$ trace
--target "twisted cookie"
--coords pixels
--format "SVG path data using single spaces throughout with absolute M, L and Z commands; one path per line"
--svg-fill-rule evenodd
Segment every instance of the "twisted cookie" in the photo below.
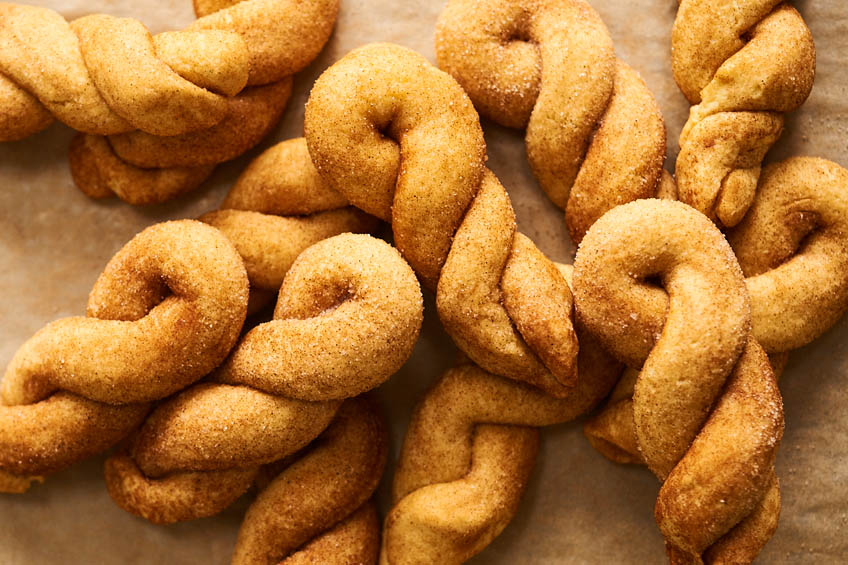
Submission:
M 328 38 L 339 6 L 336 0 L 312 0 L 304 3 L 291 0 L 197 0 L 194 11 L 201 17 L 184 31 L 162 33 L 152 38 L 139 21 L 102 15 L 85 16 L 68 24 L 60 14 L 46 8 L 0 3 L 0 86 L 3 121 L 0 140 L 22 139 L 49 124 L 48 113 L 78 131 L 100 135 L 119 134 L 139 130 L 158 136 L 174 136 L 211 127 L 228 117 L 228 99 L 248 87 L 279 82 L 311 62 Z
M 69 159 L 72 176 L 77 187 L 89 197 L 99 199 L 115 195 L 132 205 L 144 205 L 164 202 L 196 188 L 211 174 L 217 164 L 237 157 L 255 145 L 271 131 L 282 115 L 291 92 L 292 80 L 288 77 L 270 85 L 249 88 L 235 97 L 228 99 L 228 116 L 212 128 L 175 136 L 159 137 L 139 131 L 107 137 L 81 133 L 75 136 L 69 148 Z
M 224 0 L 194 2 L 199 19 L 184 31 L 162 33 L 153 37 L 135 20 L 92 14 L 69 23 L 49 9 L 0 3 L 0 109 L 0 142 L 24 138 L 48 126 L 54 117 L 81 132 L 71 145 L 70 158 L 75 183 L 89 196 L 99 198 L 115 194 L 132 204 L 149 204 L 170 199 L 199 185 L 218 163 L 237 157 L 260 141 L 277 123 L 291 94 L 291 76 L 312 61 L 329 38 L 338 10 L 338 0 Z
M 764 168 L 753 206 L 740 224 L 729 232 L 729 240 L 746 275 L 746 285 L 751 296 L 752 334 L 769 354 L 776 373 L 780 373 L 787 359 L 787 351 L 807 344 L 829 329 L 848 309 L 848 204 L 844 196 L 848 181 L 848 171 L 829 161 L 812 158 L 794 158 Z M 625 463 L 644 461 L 638 451 L 633 424 L 632 396 L 636 373 L 631 371 L 629 377 L 620 381 L 604 409 L 586 424 L 585 432 L 593 446 L 610 459 Z
M 614 206 L 640 198 L 656 196 L 662 176 L 666 149 L 665 126 L 657 104 L 638 73 L 614 56 L 612 41 L 598 14 L 583 0 L 450 0 L 439 18 L 436 33 L 436 53 L 439 66 L 458 80 L 482 115 L 507 127 L 526 128 L 526 149 L 531 168 L 543 189 L 558 207 L 565 209 L 566 224 L 573 240 L 578 243 L 594 221 Z
M 574 288 L 578 316 L 607 349 L 633 369 L 641 367 L 633 397 L 633 413 L 639 449 L 649 467 L 663 482 L 654 514 L 666 540 L 672 563 L 747 562 L 753 559 L 778 526 L 779 494 L 773 464 L 783 428 L 782 402 L 768 358 L 750 334 L 750 306 L 742 272 L 723 236 L 706 218 L 681 203 L 646 199 L 608 211 L 588 232 L 575 259 Z
M 394 478 L 391 510 L 385 520 L 381 564 L 432 563 L 462 563 L 485 548 L 506 526 L 514 515 L 529 480 L 538 445 L 538 427 L 569 421 L 595 406 L 609 391 L 621 371 L 620 365 L 610 358 L 593 338 L 578 327 L 581 346 L 578 359 L 580 378 L 574 391 L 565 399 L 557 399 L 529 386 L 488 373 L 472 364 L 463 365 L 446 372 L 427 393 L 414 411 L 403 445 Z
M 311 162 L 304 138 L 297 138 L 280 143 L 268 149 L 248 165 L 223 202 L 220 210 L 205 214 L 199 219 L 222 231 L 234 244 L 244 260 L 251 286 L 251 307 L 273 299 L 283 282 L 284 277 L 299 254 L 314 243 L 344 232 L 371 232 L 378 224 L 374 218 L 350 206 L 342 195 L 328 187 L 321 179 Z
M 693 106 L 680 137 L 680 149 L 676 169 L 681 199 L 723 226 L 732 227 L 742 219 L 753 201 L 764 155 L 782 132 L 784 119 L 782 114 L 798 108 L 806 99 L 812 88 L 816 66 L 815 48 L 810 31 L 797 11 L 779 0 L 681 0 L 672 35 L 673 72 L 677 84 Z
M 244 266 L 232 244 L 218 231 L 194 220 L 157 224 L 141 232 L 111 259 L 90 293 L 86 317 L 65 318 L 49 324 L 21 346 L 9 364 L 3 380 L 0 417 L 0 491 L 24 492 L 32 476 L 53 472 L 110 447 L 138 425 L 149 408 L 145 403 L 168 396 L 192 383 L 220 364 L 236 341 L 245 317 L 248 288 Z
M 485 146 L 477 114 L 465 93 L 450 76 L 431 66 L 423 57 L 403 47 L 374 43 L 351 52 L 324 72 L 315 84 L 306 107 L 305 130 L 309 152 L 321 177 L 355 206 L 392 224 L 395 244 L 427 286 L 437 288 L 437 306 L 445 328 L 474 362 L 494 373 L 527 382 L 561 397 L 575 387 L 577 342 L 571 320 L 571 292 L 556 268 L 527 238 L 516 232 L 513 210 L 503 187 L 484 166 Z
M 107 488 L 119 507 L 157 523 L 167 523 L 212 515 L 224 509 L 249 488 L 263 465 L 282 459 L 304 447 L 328 426 L 343 400 L 379 386 L 406 361 L 417 338 L 422 318 L 422 298 L 413 272 L 392 247 L 369 236 L 344 234 L 319 242 L 301 253 L 287 275 L 280 291 L 274 319 L 247 332 L 224 365 L 206 382 L 197 384 L 155 408 L 128 447 L 126 453 L 109 459 L 106 464 Z M 346 509 L 349 513 L 366 500 L 367 494 Z M 369 458 L 368 466 L 380 458 Z

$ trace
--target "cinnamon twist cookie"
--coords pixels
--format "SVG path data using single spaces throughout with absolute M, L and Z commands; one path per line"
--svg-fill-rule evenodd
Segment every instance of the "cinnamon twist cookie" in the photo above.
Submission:
M 75 183 L 91 198 L 116 195 L 133 204 L 149 204 L 166 200 L 198 186 L 218 163 L 237 157 L 260 141 L 277 123 L 291 94 L 291 76 L 312 61 L 329 38 L 338 10 L 338 0 L 212 0 L 193 3 L 199 19 L 185 30 L 151 36 L 139 21 L 102 15 L 90 15 L 69 23 L 52 9 L 0 3 L 0 119 L 0 142 L 24 138 L 48 126 L 54 117 L 81 132 L 71 146 L 70 157 Z
M 303 3 L 290 0 L 197 0 L 194 8 L 200 18 L 183 31 L 161 33 L 154 37 L 136 20 L 100 15 L 85 16 L 69 23 L 55 11 L 40 7 L 0 3 L 0 80 L 4 121 L 0 140 L 20 139 L 44 128 L 49 114 L 78 131 L 100 135 L 112 135 L 138 130 L 157 136 L 174 136 L 212 127 L 228 116 L 228 99 L 249 86 L 259 86 L 283 80 L 313 60 L 330 35 L 338 8 L 337 0 L 311 0 Z
M 415 563 L 462 563 L 478 553 L 500 534 L 514 515 L 528 482 L 538 448 L 538 427 L 568 421 L 594 406 L 607 392 L 618 374 L 617 367 L 593 341 L 580 349 L 581 369 L 588 372 L 567 399 L 557 399 L 527 385 L 490 374 L 471 364 L 459 366 L 445 373 L 427 393 L 415 410 L 406 435 L 393 482 L 393 505 L 386 519 L 380 563 L 396 565 Z
M 285 458 L 311 442 L 331 422 L 343 399 L 352 397 L 380 385 L 406 361 L 418 336 L 422 318 L 422 296 L 413 272 L 393 247 L 368 235 L 341 234 L 318 243 L 303 251 L 289 271 L 282 286 L 273 320 L 259 325 L 246 334 L 222 367 L 208 381 L 190 388 L 157 407 L 146 420 L 123 454 L 109 459 L 106 465 L 107 489 L 120 507 L 159 524 L 213 515 L 228 506 L 251 485 L 263 465 Z M 349 508 L 352 512 L 367 496 Z
M 810 31 L 798 12 L 787 3 L 776 0 L 681 0 L 672 34 L 672 57 L 674 77 L 681 90 L 693 106 L 680 137 L 680 151 L 675 169 L 681 199 L 723 226 L 732 227 L 742 219 L 753 201 L 764 155 L 781 134 L 784 121 L 783 114 L 799 107 L 806 99 L 812 89 L 816 63 L 815 48 Z
M 768 352 L 776 374 L 780 373 L 787 360 L 789 350 L 806 345 L 830 328 L 848 309 L 848 204 L 844 196 L 848 183 L 848 171 L 829 161 L 813 158 L 794 158 L 766 167 L 763 171 L 753 206 L 739 225 L 729 231 L 729 240 L 746 275 L 746 285 L 751 296 L 752 334 Z M 635 440 L 632 400 L 635 371 L 619 383 L 604 409 L 586 424 L 585 431 L 592 445 L 608 458 L 618 462 L 642 462 Z
M 616 58 L 608 31 L 597 13 L 584 0 L 449 0 L 437 23 L 435 47 L 438 65 L 460 83 L 482 115 L 506 127 L 526 129 L 526 147 L 529 163 L 542 188 L 556 205 L 565 210 L 566 225 L 573 240 L 578 243 L 594 221 L 614 206 L 640 198 L 656 197 L 662 175 L 666 149 L 666 129 L 657 104 L 638 73 Z
M 248 288 L 244 266 L 233 245 L 218 231 L 194 220 L 157 224 L 141 232 L 114 256 L 96 282 L 89 297 L 86 317 L 63 318 L 46 326 L 21 346 L 8 366 L 1 387 L 3 405 L 0 409 L 0 490 L 24 492 L 32 476 L 54 472 L 110 447 L 137 426 L 147 413 L 147 402 L 163 398 L 193 383 L 219 365 L 235 343 L 245 318 Z
M 654 511 L 673 563 L 751 562 L 776 529 L 780 495 L 772 466 L 783 431 L 782 401 L 767 356 L 750 334 L 750 305 L 742 272 L 722 234 L 703 216 L 682 203 L 646 199 L 608 211 L 588 232 L 575 259 L 574 288 L 578 315 L 584 324 L 612 354 L 632 368 L 642 367 L 634 387 L 633 414 L 639 451 L 652 471 L 664 482 Z
M 199 219 L 222 231 L 234 244 L 244 260 L 251 286 L 251 308 L 271 301 L 283 283 L 284 277 L 299 254 L 314 243 L 344 232 L 371 232 L 377 227 L 376 219 L 350 206 L 342 195 L 326 185 L 316 171 L 308 154 L 305 139 L 297 138 L 274 145 L 252 161 L 240 176 L 222 204 L 220 210 L 205 214 Z
M 571 320 L 572 299 L 569 288 L 554 266 L 527 238 L 516 232 L 514 214 L 504 188 L 484 166 L 485 146 L 477 113 L 457 82 L 408 49 L 388 44 L 373 44 L 354 50 L 324 72 L 315 84 L 306 107 L 305 130 L 310 155 L 321 177 L 356 207 L 391 223 L 396 246 L 428 287 L 436 288 L 438 312 L 448 332 L 475 363 L 492 372 L 532 384 L 561 397 L 575 387 L 577 342 Z

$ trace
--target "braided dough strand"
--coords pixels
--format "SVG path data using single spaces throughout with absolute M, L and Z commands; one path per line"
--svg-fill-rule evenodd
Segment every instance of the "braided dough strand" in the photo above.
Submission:
M 571 293 L 552 263 L 543 256 L 528 239 L 516 233 L 514 213 L 502 185 L 484 168 L 485 147 L 477 113 L 457 82 L 408 49 L 386 44 L 371 44 L 353 51 L 328 69 L 316 82 L 306 108 L 305 130 L 309 152 L 321 177 L 354 205 L 391 223 L 396 244 L 426 285 L 437 290 L 437 303 L 444 326 L 470 358 L 487 370 L 532 384 L 555 396 L 565 396 L 574 388 L 577 345 L 571 320 Z
M 469 364 L 449 370 L 427 393 L 415 410 L 404 442 L 393 483 L 393 506 L 386 518 L 380 562 L 384 564 L 429 563 L 463 563 L 484 548 L 503 530 L 514 515 L 529 479 L 538 446 L 537 427 L 567 421 L 589 409 L 605 395 L 618 375 L 615 364 L 591 364 L 596 355 L 604 355 L 596 343 L 581 349 L 581 362 L 586 361 L 587 378 L 581 379 L 575 392 L 566 399 L 556 399 L 524 384 L 498 377 Z
M 810 32 L 797 10 L 778 0 L 713 1 L 703 0 L 681 0 L 672 35 L 673 72 L 678 85 L 692 104 L 690 116 L 681 134 L 677 173 L 681 199 L 724 226 L 732 227 L 742 219 L 753 201 L 763 157 L 782 132 L 783 114 L 799 107 L 809 95 L 815 75 L 815 46 Z
M 228 114 L 226 97 L 239 93 L 245 86 L 269 84 L 291 75 L 312 60 L 329 37 L 338 9 L 338 0 L 299 2 L 292 0 L 246 0 L 215 6 L 208 4 L 195 5 L 200 18 L 184 32 L 168 32 L 152 37 L 139 21 L 102 15 L 85 16 L 69 24 L 57 13 L 46 8 L 0 3 L 0 65 L 4 110 L 30 112 L 6 119 L 18 127 L 0 131 L 0 140 L 25 138 L 45 125 L 44 112 L 16 90 L 31 93 L 51 114 L 73 128 L 86 133 L 109 135 L 138 129 L 154 135 L 177 135 L 214 126 Z M 6 101 L 18 103 L 7 107 Z
M 261 466 L 284 458 L 308 444 L 329 424 L 343 400 L 380 385 L 407 359 L 418 336 L 422 318 L 422 297 L 412 270 L 390 245 L 365 235 L 342 234 L 315 244 L 303 252 L 291 267 L 282 286 L 274 320 L 257 326 L 246 334 L 224 365 L 212 377 L 211 382 L 196 385 L 157 407 L 128 447 L 128 452 L 107 460 L 107 487 L 120 507 L 157 523 L 167 523 L 216 514 L 239 497 L 255 479 Z M 367 496 L 358 501 L 349 511 L 359 506 Z
M 3 406 L 0 410 L 0 470 L 19 476 L 53 472 L 109 447 L 135 428 L 148 410 L 144 402 L 160 399 L 193 383 L 219 365 L 235 343 L 246 314 L 248 287 L 243 263 L 231 243 L 218 231 L 194 220 L 157 224 L 141 232 L 113 257 L 97 281 L 89 297 L 87 317 L 66 318 L 49 324 L 21 346 L 8 366 L 2 384 Z
M 437 63 L 462 85 L 482 115 L 510 128 L 526 128 L 526 146 L 529 162 L 539 183 L 554 203 L 566 211 L 566 223 L 572 238 L 579 243 L 588 227 L 609 208 L 636 199 L 656 196 L 665 156 L 665 127 L 656 102 L 637 72 L 615 58 L 611 38 L 597 13 L 583 0 L 450 0 L 438 20 L 436 36 Z
M 762 348 L 749 335 L 750 317 L 743 276 L 725 239 L 704 217 L 681 203 L 649 200 L 632 203 L 609 212 L 590 229 L 575 260 L 575 296 L 579 318 L 619 358 L 642 370 L 635 382 L 632 408 L 639 453 L 663 482 L 655 513 L 675 563 L 699 562 L 704 551 L 732 529 L 734 541 L 712 551 L 735 551 L 748 546 L 756 554 L 776 527 L 778 505 L 763 503 L 777 485 L 772 466 L 783 428 L 782 403 L 773 373 Z M 622 409 L 609 415 L 609 419 L 627 418 L 626 404 L 618 404 Z M 629 454 L 626 442 L 612 451 L 617 456 Z M 649 281 L 658 276 L 669 297 Z

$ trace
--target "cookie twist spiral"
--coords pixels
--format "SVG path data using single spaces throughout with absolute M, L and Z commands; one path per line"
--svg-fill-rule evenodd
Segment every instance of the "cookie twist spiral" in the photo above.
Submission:
M 637 72 L 615 57 L 611 38 L 599 15 L 583 0 L 450 0 L 438 20 L 435 45 L 438 65 L 460 83 L 483 116 L 508 127 L 526 129 L 526 152 L 535 177 L 554 203 L 565 210 L 566 225 L 573 240 L 578 243 L 593 222 L 612 207 L 640 198 L 655 197 L 662 178 L 666 147 L 666 128 L 655 99 Z
M 141 232 L 114 256 L 96 282 L 89 297 L 86 317 L 63 318 L 46 326 L 19 348 L 6 370 L 2 385 L 2 405 L 0 409 L 0 490 L 24 492 L 31 476 L 54 472 L 110 447 L 138 426 L 148 409 L 147 402 L 163 398 L 193 383 L 219 365 L 236 342 L 246 314 L 248 284 L 244 266 L 234 247 L 218 230 L 193 220 L 157 224 Z
M 672 61 L 675 81 L 692 105 L 689 118 L 680 136 L 680 149 L 676 169 L 681 201 L 691 205 L 724 227 L 734 226 L 742 219 L 753 201 L 764 155 L 782 132 L 785 113 L 798 108 L 806 99 L 812 89 L 816 63 L 815 48 L 810 31 L 798 12 L 787 3 L 776 0 L 681 0 L 672 34 Z
M 392 492 L 393 504 L 385 523 L 380 563 L 396 565 L 415 563 L 463 563 L 482 550 L 503 530 L 514 515 L 530 477 L 538 446 L 538 427 L 568 421 L 591 408 L 607 394 L 620 369 L 589 336 L 581 335 L 580 363 L 581 378 L 575 391 L 565 399 L 557 399 L 529 386 L 488 373 L 472 364 L 462 365 L 445 373 L 426 394 L 413 413 L 395 473 Z
M 742 222 L 729 232 L 729 239 L 745 275 L 752 306 L 752 333 L 767 351 L 776 375 L 780 374 L 787 360 L 789 350 L 807 344 L 832 326 L 846 311 L 848 239 L 845 190 L 848 185 L 848 171 L 829 161 L 815 158 L 793 158 L 764 168 L 754 203 Z M 619 463 L 643 463 L 634 429 L 632 396 L 637 372 L 628 371 L 606 403 L 605 408 L 586 423 L 584 431 L 591 444 L 606 457 Z
M 646 199 L 622 206 L 607 213 L 590 229 L 576 256 L 574 277 L 575 299 L 579 318 L 611 353 L 632 368 L 641 368 L 633 395 L 633 413 L 639 449 L 646 463 L 663 482 L 654 514 L 667 542 L 672 563 L 745 562 L 752 560 L 776 529 L 780 503 L 773 463 L 783 429 L 782 401 L 768 359 L 750 332 L 750 305 L 743 275 L 729 245 L 708 219 L 682 203 Z
M 324 72 L 315 84 L 306 107 L 305 132 L 310 155 L 321 177 L 355 206 L 392 224 L 395 244 L 428 288 L 436 288 L 439 314 L 447 331 L 475 363 L 492 372 L 533 384 L 554 395 L 563 396 L 575 387 L 577 342 L 571 319 L 572 302 L 570 290 L 554 265 L 527 238 L 516 232 L 513 210 L 503 187 L 485 167 L 485 145 L 478 117 L 470 101 L 456 81 L 407 48 L 386 44 L 373 44 L 354 50 Z
M 228 506 L 251 485 L 263 465 L 282 459 L 304 447 L 328 426 L 343 400 L 379 386 L 406 361 L 418 336 L 422 318 L 422 296 L 413 272 L 392 246 L 366 235 L 343 234 L 321 241 L 302 252 L 285 277 L 272 321 L 258 325 L 244 336 L 229 358 L 207 382 L 197 384 L 157 407 L 145 421 L 124 454 L 110 458 L 106 464 L 107 489 L 120 507 L 159 524 L 213 515 Z

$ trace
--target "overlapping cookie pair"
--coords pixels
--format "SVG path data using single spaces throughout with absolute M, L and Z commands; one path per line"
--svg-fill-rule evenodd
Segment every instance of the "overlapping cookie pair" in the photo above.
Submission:
M 245 516 L 233 558 L 234 563 L 321 562 L 366 562 L 376 560 L 380 527 L 371 498 L 386 461 L 387 433 L 374 399 L 362 395 L 385 381 L 405 362 L 417 340 L 422 318 L 422 295 L 412 270 L 389 244 L 368 235 L 341 233 L 371 227 L 362 214 L 347 207 L 306 217 L 288 218 L 238 210 L 213 212 L 202 219 L 210 224 L 243 213 L 248 221 L 233 231 L 225 221 L 220 230 L 193 219 L 157 224 L 141 232 L 112 259 L 90 294 L 88 316 L 55 321 L 22 345 L 5 372 L 0 419 L 0 491 L 25 492 L 31 482 L 121 442 L 118 451 L 105 462 L 106 485 L 118 506 L 156 523 L 170 523 L 218 514 L 254 485 L 261 490 Z M 325 188 L 302 182 L 300 198 L 287 204 L 263 197 L 269 187 L 254 169 L 245 172 L 227 202 L 292 214 L 303 206 L 321 208 L 340 199 Z M 248 308 L 248 291 L 262 293 L 282 277 L 273 320 L 242 329 Z M 270 266 L 242 259 L 238 250 L 265 243 L 279 260 Z M 303 141 L 282 146 L 288 156 L 306 155 Z M 315 175 L 307 160 L 295 179 L 306 180 Z M 288 228 L 274 233 L 264 229 L 276 222 Z
M 197 187 L 210 175 L 217 164 L 235 158 L 257 144 L 278 124 L 291 93 L 292 75 L 307 66 L 319 54 L 334 28 L 339 0 L 195 0 L 194 7 L 198 20 L 182 31 L 165 32 L 152 36 L 138 20 L 91 14 L 68 23 L 59 13 L 40 7 L 0 3 L 0 137 L 0 142 L 25 138 L 59 120 L 80 132 L 70 146 L 69 158 L 74 181 L 84 193 L 96 199 L 115 195 L 132 204 L 150 204 L 166 201 Z
M 597 405 L 619 381 L 608 406 L 586 426 L 592 444 L 614 459 L 646 462 L 664 483 L 655 510 L 673 562 L 749 562 L 776 529 L 780 495 L 772 466 L 783 429 L 782 402 L 766 353 L 782 353 L 817 338 L 844 313 L 848 296 L 844 194 L 848 172 L 822 159 L 793 159 L 758 172 L 762 153 L 735 143 L 707 155 L 724 200 L 704 212 L 726 224 L 742 222 L 726 238 L 706 216 L 674 200 L 677 187 L 661 170 L 666 136 L 656 105 L 637 75 L 615 59 L 604 25 L 587 4 L 574 0 L 479 2 L 450 1 L 436 33 L 439 62 L 456 80 L 407 49 L 383 44 L 360 47 L 327 70 L 314 87 L 306 112 L 305 137 L 274 148 L 247 172 L 224 205 L 243 210 L 221 211 L 203 218 L 226 233 L 247 263 L 251 289 L 280 290 L 276 320 L 250 331 L 207 383 L 196 384 L 157 407 L 106 470 L 110 490 L 122 506 L 157 522 L 213 514 L 257 480 L 262 465 L 298 450 L 329 424 L 341 400 L 382 383 L 405 357 L 368 349 L 369 339 L 391 343 L 360 311 L 344 320 L 345 329 L 364 333 L 362 348 L 329 357 L 314 349 L 324 323 L 361 294 L 348 278 L 329 276 L 325 263 L 356 257 L 353 235 L 316 244 L 297 259 L 282 241 L 292 233 L 304 246 L 337 230 L 367 230 L 369 221 L 346 203 L 391 223 L 397 248 L 425 285 L 436 291 L 438 313 L 446 329 L 471 361 L 441 377 L 415 410 L 394 479 L 392 507 L 385 521 L 380 556 L 381 563 L 460 563 L 482 550 L 509 523 L 527 483 L 537 448 L 538 427 L 570 420 Z M 347 500 L 323 480 L 307 454 L 262 493 L 245 520 L 235 558 L 250 562 L 280 559 L 352 512 L 370 496 L 379 470 L 344 479 L 362 486 Z M 581 243 L 573 269 L 549 261 L 517 228 L 508 194 L 485 165 L 485 144 L 473 102 L 481 112 L 508 125 L 527 128 L 527 154 L 542 186 L 565 211 L 569 232 Z M 373 561 L 377 541 L 372 510 L 361 510 L 318 541 L 322 562 Z M 756 29 L 743 54 L 793 28 L 785 6 L 734 2 Z M 314 522 L 307 510 L 267 516 L 293 506 L 288 488 L 314 495 L 312 508 L 343 498 L 347 504 L 310 535 L 286 537 L 293 524 Z M 378 433 L 332 431 L 344 426 L 344 407 L 325 435 L 382 469 Z M 684 134 L 694 141 L 713 119 L 744 120 L 735 106 L 704 102 Z M 254 417 L 264 401 L 282 418 L 273 435 L 256 423 L 276 420 Z M 740 56 L 742 67 L 717 63 L 707 81 L 737 74 L 751 62 Z M 692 16 L 703 3 L 683 1 L 678 22 L 681 30 Z M 283 178 L 265 173 L 269 164 L 284 163 L 294 173 Z M 384 289 L 392 275 L 380 271 L 366 286 Z M 374 255 L 364 254 L 355 270 L 362 277 Z M 168 302 L 162 286 L 143 292 Z M 368 548 L 353 558 L 337 548 Z M 387 358 L 390 366 L 376 371 L 369 363 Z M 152 298 L 133 312 L 136 319 L 152 306 Z M 294 220 L 275 216 L 293 213 L 316 215 Z M 681 179 L 680 198 L 694 203 Z M 211 431 L 210 445 L 195 439 Z M 283 550 L 267 540 L 284 538 Z

